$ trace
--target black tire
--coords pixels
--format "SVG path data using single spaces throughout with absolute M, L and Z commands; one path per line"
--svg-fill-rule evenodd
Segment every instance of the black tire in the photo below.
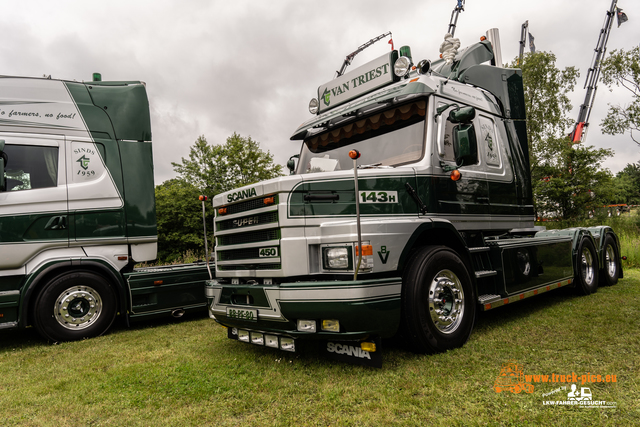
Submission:
M 462 346 L 468 339 L 473 328 L 476 306 L 472 283 L 467 269 L 457 253 L 444 246 L 428 246 L 418 250 L 411 259 L 403 277 L 403 285 L 402 302 L 404 335 L 409 339 L 412 350 L 421 353 L 437 353 Z
M 106 279 L 95 273 L 87 271 L 81 271 L 70 273 L 66 273 L 55 278 L 41 290 L 34 304 L 34 326 L 43 337 L 54 342 L 79 340 L 99 336 L 105 333 L 114 321 L 116 313 L 116 296 L 113 288 Z
M 576 267 L 575 279 L 577 292 L 582 295 L 588 295 L 597 291 L 598 283 L 598 274 L 599 270 L 598 265 L 598 261 L 595 248 L 592 242 L 589 238 L 583 238 L 578 249 Z
M 600 275 L 600 286 L 613 286 L 618 282 L 619 274 L 619 270 L 618 249 L 615 240 L 611 235 L 607 234 L 604 241 L 603 263 Z

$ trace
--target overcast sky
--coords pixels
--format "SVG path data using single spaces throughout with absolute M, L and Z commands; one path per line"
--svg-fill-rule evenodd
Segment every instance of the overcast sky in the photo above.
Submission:
M 372 38 L 391 30 L 396 48 L 409 44 L 415 61 L 438 58 L 439 48 L 457 0 L 406 0 L 398 3 L 385 0 L 272 0 L 268 1 L 228 0 L 117 0 L 101 1 L 29 0 L 4 2 L 0 16 L 0 75 L 43 76 L 68 80 L 90 80 L 93 72 L 100 72 L 105 80 L 141 80 L 146 82 L 151 106 L 156 185 L 175 176 L 171 163 L 188 156 L 190 147 L 201 134 L 211 143 L 222 143 L 234 132 L 261 142 L 261 149 L 271 151 L 277 163 L 284 165 L 290 156 L 299 152 L 299 143 L 288 139 L 299 124 L 311 117 L 307 107 L 318 86 L 332 79 L 347 55 Z M 469 0 L 459 18 L 456 33 L 463 47 L 474 43 L 490 28 L 499 28 L 504 62 L 509 62 L 518 55 L 521 24 L 527 20 L 537 49 L 555 53 L 558 67 L 575 66 L 582 73 L 572 97 L 575 118 L 585 95 L 584 83 L 610 0 Z M 609 104 L 628 103 L 631 97 L 620 88 L 611 92 L 601 83 L 591 116 L 587 144 L 614 149 L 616 155 L 604 164 L 615 173 L 631 162 L 640 162 L 640 148 L 626 135 L 614 137 L 602 134 L 599 126 Z M 614 21 L 607 49 L 630 49 L 640 44 L 640 0 L 618 0 L 618 5 L 630 18 L 619 29 Z M 357 56 L 349 71 L 390 50 L 385 38 Z

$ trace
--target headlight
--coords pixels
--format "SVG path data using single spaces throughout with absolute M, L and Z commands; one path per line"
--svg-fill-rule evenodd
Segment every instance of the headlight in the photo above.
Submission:
M 339 247 L 326 247 L 322 249 L 323 261 L 323 268 L 327 270 L 348 270 L 353 268 L 352 262 L 352 247 L 341 246 Z
M 404 56 L 400 56 L 396 61 L 394 65 L 394 74 L 399 77 L 401 77 L 405 76 L 408 72 L 411 66 L 411 60 Z
M 312 98 L 309 103 L 309 112 L 312 114 L 317 114 L 319 104 L 317 99 L 316 98 Z

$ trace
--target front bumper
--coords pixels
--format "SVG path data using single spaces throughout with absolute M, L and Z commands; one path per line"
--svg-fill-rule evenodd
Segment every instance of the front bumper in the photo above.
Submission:
M 387 338 L 394 335 L 399 326 L 401 305 L 401 278 L 396 278 L 370 280 L 284 283 L 277 285 L 234 285 L 221 283 L 214 279 L 206 282 L 205 291 L 208 301 L 210 316 L 226 327 L 258 332 L 288 336 L 293 338 L 358 340 L 373 336 Z M 297 326 L 300 319 L 315 321 L 318 326 L 315 332 L 299 331 Z M 339 332 L 322 331 L 321 326 L 323 320 L 338 320 L 340 325 Z M 256 314 L 251 320 L 241 319 L 229 315 L 242 309 Z

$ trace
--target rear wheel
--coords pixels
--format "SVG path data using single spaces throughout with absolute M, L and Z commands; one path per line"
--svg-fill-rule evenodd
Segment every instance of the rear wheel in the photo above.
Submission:
M 577 291 L 583 295 L 588 295 L 597 291 L 598 283 L 598 263 L 595 248 L 591 240 L 587 238 L 583 238 L 580 244 L 578 255 L 577 269 L 575 278 Z
M 41 291 L 36 300 L 34 307 L 34 326 L 43 337 L 53 341 L 70 341 L 93 337 L 104 334 L 114 321 L 116 313 L 116 298 L 114 290 L 106 280 L 101 276 L 89 271 L 80 271 L 61 275 L 49 282 Z
M 600 284 L 606 286 L 611 286 L 617 283 L 619 276 L 617 250 L 617 246 L 614 239 L 611 235 L 606 235 L 604 242 L 604 264 L 601 273 L 600 280 Z
M 415 351 L 423 353 L 432 353 L 441 352 L 462 346 L 469 339 L 474 323 L 476 306 L 470 276 L 463 262 L 455 252 L 445 246 L 431 246 L 419 249 L 410 262 L 403 278 L 403 323 L 410 342 Z

